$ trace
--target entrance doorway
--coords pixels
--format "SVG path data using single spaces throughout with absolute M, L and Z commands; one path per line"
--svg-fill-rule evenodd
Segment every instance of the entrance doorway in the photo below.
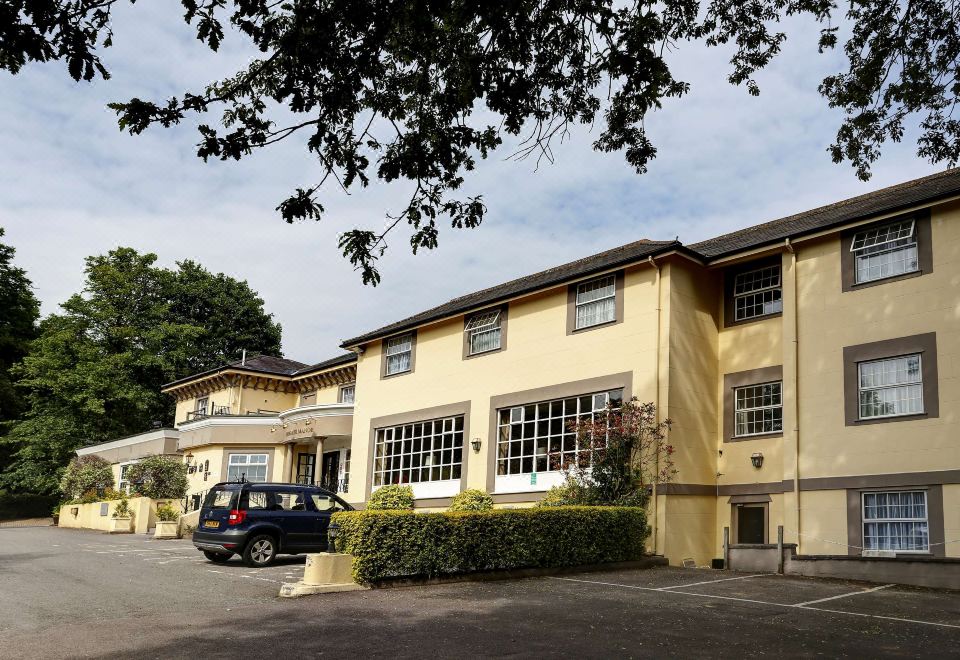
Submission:
M 338 492 L 340 473 L 340 450 L 323 452 L 321 469 L 320 486 L 334 492 Z
M 313 453 L 298 453 L 296 484 L 312 485 L 314 483 L 316 455 Z
M 735 513 L 736 531 L 735 539 L 737 544 L 763 544 L 767 542 L 766 536 L 766 529 L 767 509 L 765 504 L 737 504 Z

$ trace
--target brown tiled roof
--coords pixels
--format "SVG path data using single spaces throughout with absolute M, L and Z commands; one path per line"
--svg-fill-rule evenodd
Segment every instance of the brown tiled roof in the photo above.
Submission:
M 707 259 L 723 257 L 743 250 L 752 249 L 822 230 L 829 229 L 851 222 L 893 212 L 913 206 L 960 194 L 960 169 L 950 169 L 942 172 L 885 188 L 832 204 L 733 232 L 687 246 Z
M 345 341 L 340 346 L 344 348 L 363 343 L 421 325 L 485 306 L 591 274 L 624 265 L 673 249 L 681 249 L 680 243 L 676 241 L 652 241 L 644 239 L 575 261 L 456 298 L 443 304 L 402 320 Z
M 162 386 L 162 390 L 190 381 L 207 376 L 213 375 L 227 370 L 234 369 L 274 375 L 290 376 L 310 366 L 305 363 L 289 359 L 264 355 L 245 358 L 246 360 L 237 360 L 204 372 L 188 376 L 166 384 Z
M 746 250 L 767 246 L 804 235 L 908 208 L 917 204 L 928 203 L 960 194 L 960 169 L 949 170 L 892 186 L 832 204 L 716 237 L 684 247 L 677 241 L 657 241 L 641 240 L 560 266 L 460 297 L 410 317 L 345 341 L 340 346 L 345 348 L 414 328 L 420 325 L 463 313 L 593 273 L 634 262 L 670 250 L 681 250 L 705 262 Z
M 349 352 L 304 368 L 297 371 L 292 375 L 297 376 L 306 374 L 356 362 L 358 358 L 357 353 Z

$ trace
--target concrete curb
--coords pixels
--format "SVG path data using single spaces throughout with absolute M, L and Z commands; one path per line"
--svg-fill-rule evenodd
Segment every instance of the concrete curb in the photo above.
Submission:
M 366 590 L 370 590 L 370 587 L 354 583 L 309 585 L 302 582 L 292 583 L 284 583 L 281 587 L 278 597 L 285 598 L 296 598 L 308 595 Z

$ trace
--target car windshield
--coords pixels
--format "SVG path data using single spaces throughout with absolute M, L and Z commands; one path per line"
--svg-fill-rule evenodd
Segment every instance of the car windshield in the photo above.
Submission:
M 231 509 L 235 508 L 235 504 L 237 497 L 238 490 L 229 490 L 218 488 L 210 489 L 203 506 L 210 509 Z

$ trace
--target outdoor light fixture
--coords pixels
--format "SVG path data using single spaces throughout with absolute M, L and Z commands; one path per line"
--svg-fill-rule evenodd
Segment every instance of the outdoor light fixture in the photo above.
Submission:
M 473 449 L 475 452 L 479 452 L 481 448 L 481 440 L 478 436 L 477 438 L 473 438 L 471 441 L 471 445 Z
M 758 469 L 762 467 L 763 462 L 764 458 L 762 453 L 756 452 L 751 455 L 751 462 L 754 467 Z
M 193 453 L 189 453 L 184 456 L 188 465 L 191 465 L 194 458 Z
M 338 535 L 340 526 L 337 522 L 331 522 L 328 527 L 328 553 L 336 553 L 336 539 Z

